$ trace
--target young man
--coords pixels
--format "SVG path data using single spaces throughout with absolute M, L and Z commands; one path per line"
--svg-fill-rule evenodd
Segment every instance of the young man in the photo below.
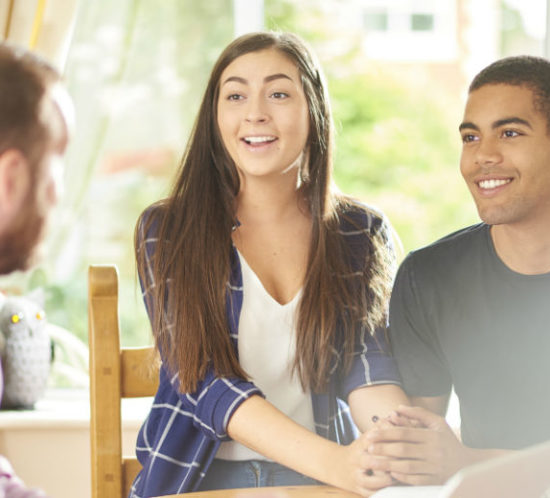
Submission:
M 550 438 L 550 62 L 540 58 L 523 56 L 501 59 L 477 74 L 470 87 L 463 120 L 459 127 L 463 143 L 460 167 L 477 207 L 482 223 L 463 229 L 408 255 L 399 270 L 390 305 L 390 335 L 405 390 L 417 408 L 400 407 L 398 413 L 416 421 L 421 427 L 388 427 L 371 433 L 370 453 L 398 458 L 381 461 L 374 468 L 391 471 L 394 477 L 405 483 L 422 484 L 442 482 L 463 466 L 500 454 L 507 450 L 522 448 Z M 443 420 L 452 386 L 458 395 L 461 409 L 461 443 Z
M 35 249 L 42 238 L 47 217 L 57 198 L 58 180 L 61 174 L 62 160 L 67 144 L 73 120 L 72 101 L 61 83 L 59 73 L 44 60 L 20 48 L 0 42 L 0 274 L 6 274 L 16 270 L 24 270 L 32 263 Z M 38 498 L 46 495 L 37 489 L 27 489 L 14 473 L 7 460 L 0 456 L 0 497 Z M 2 391 L 2 379 L 0 374 L 0 400 Z

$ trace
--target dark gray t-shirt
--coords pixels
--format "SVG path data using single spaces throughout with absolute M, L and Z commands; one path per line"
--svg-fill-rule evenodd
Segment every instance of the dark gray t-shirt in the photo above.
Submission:
M 550 273 L 539 275 L 524 275 L 511 271 L 497 256 L 490 235 L 490 226 L 479 224 L 452 234 L 429 246 L 410 253 L 399 268 L 390 304 L 390 338 L 406 392 L 412 396 L 434 396 L 446 394 L 454 387 L 460 401 L 463 442 L 469 446 L 483 448 L 519 448 L 550 439 Z

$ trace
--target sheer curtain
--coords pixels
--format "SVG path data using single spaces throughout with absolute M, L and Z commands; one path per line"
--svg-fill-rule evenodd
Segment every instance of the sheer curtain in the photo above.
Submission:
M 221 50 L 233 37 L 233 2 L 228 0 L 211 0 L 204 2 L 188 0 L 0 0 L 0 38 L 22 45 L 44 55 L 61 69 L 76 110 L 76 128 L 65 157 L 64 193 L 51 218 L 39 265 L 24 273 L 20 272 L 0 278 L 0 287 L 16 294 L 25 294 L 36 288 L 44 289 L 48 322 L 72 332 L 75 344 L 66 341 L 57 350 L 51 380 L 51 385 L 79 387 L 83 384 L 75 373 L 65 374 L 68 366 L 87 371 L 73 351 L 81 349 L 75 341 L 86 342 L 87 265 L 91 263 L 115 263 L 120 268 L 121 324 L 126 333 L 124 345 L 142 345 L 151 338 L 140 294 L 136 289 L 133 230 L 138 216 L 145 206 L 165 195 L 170 177 L 176 168 L 213 62 Z
M 26 47 L 42 55 L 48 59 L 63 72 L 72 35 L 79 0 L 3 0 L 0 4 L 0 35 L 3 39 Z
M 68 329 L 81 339 L 86 340 L 86 268 L 89 263 L 115 263 L 119 268 L 120 316 L 124 345 L 144 345 L 151 337 L 140 294 L 136 287 L 133 231 L 139 213 L 150 203 L 166 195 L 170 179 L 176 169 L 205 86 L 211 66 L 222 49 L 233 37 L 233 4 L 227 0 L 210 0 L 204 3 L 193 0 L 87 0 L 79 3 L 74 30 L 64 72 L 66 83 L 75 103 L 77 124 L 65 161 L 65 193 L 57 209 L 46 241 L 42 263 L 29 278 L 28 287 L 44 286 L 49 297 L 47 310 L 50 321 Z

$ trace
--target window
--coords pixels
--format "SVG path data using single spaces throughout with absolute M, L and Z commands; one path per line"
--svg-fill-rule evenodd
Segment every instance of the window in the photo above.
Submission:
M 451 60 L 456 57 L 458 46 L 456 34 L 456 11 L 457 5 L 455 0 L 448 0 L 444 2 L 438 2 L 427 0 L 419 2 L 400 0 L 384 2 L 384 24 L 383 29 L 375 29 L 375 23 L 380 15 L 381 2 L 374 0 L 366 0 L 358 3 L 364 11 L 365 27 L 363 38 L 363 49 L 370 58 L 378 60 L 409 61 L 413 60 L 430 61 Z
M 459 142 L 456 126 L 461 116 L 465 85 L 483 65 L 502 55 L 522 52 L 542 54 L 546 1 L 534 0 L 526 8 L 520 0 L 493 1 L 431 0 L 266 0 L 255 4 L 254 13 L 239 29 L 257 29 L 258 12 L 263 12 L 267 28 L 296 31 L 312 44 L 327 72 L 337 130 L 335 176 L 340 188 L 384 210 L 409 251 L 478 218 L 458 174 Z M 121 278 L 121 322 L 126 346 L 150 341 L 149 325 L 136 284 L 132 236 L 137 216 L 146 206 L 166 194 L 184 148 L 212 63 L 234 34 L 234 15 L 242 16 L 247 2 L 239 1 L 240 11 L 229 1 L 155 0 L 82 1 L 65 76 L 77 107 L 77 130 L 67 158 L 66 195 L 50 232 L 44 264 L 24 277 L 14 276 L 20 289 L 44 286 L 48 297 L 46 309 L 50 321 L 66 328 L 86 342 L 86 266 L 91 263 L 117 263 Z
M 411 16 L 411 31 L 432 31 L 434 28 L 434 18 L 433 14 L 425 14 L 413 13 Z
M 373 31 L 388 31 L 388 14 L 384 11 L 379 12 L 366 12 L 364 15 L 364 28 L 366 32 Z

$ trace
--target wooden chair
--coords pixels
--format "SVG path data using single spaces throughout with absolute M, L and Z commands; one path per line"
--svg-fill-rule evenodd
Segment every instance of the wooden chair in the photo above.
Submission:
M 118 498 L 127 496 L 134 478 L 141 467 L 136 457 L 122 457 L 121 408 L 121 399 L 154 395 L 158 386 L 158 365 L 153 347 L 137 348 L 120 348 L 118 309 L 118 269 L 112 265 L 93 265 L 89 267 L 88 282 L 88 304 L 90 367 L 91 460 L 92 498 Z

